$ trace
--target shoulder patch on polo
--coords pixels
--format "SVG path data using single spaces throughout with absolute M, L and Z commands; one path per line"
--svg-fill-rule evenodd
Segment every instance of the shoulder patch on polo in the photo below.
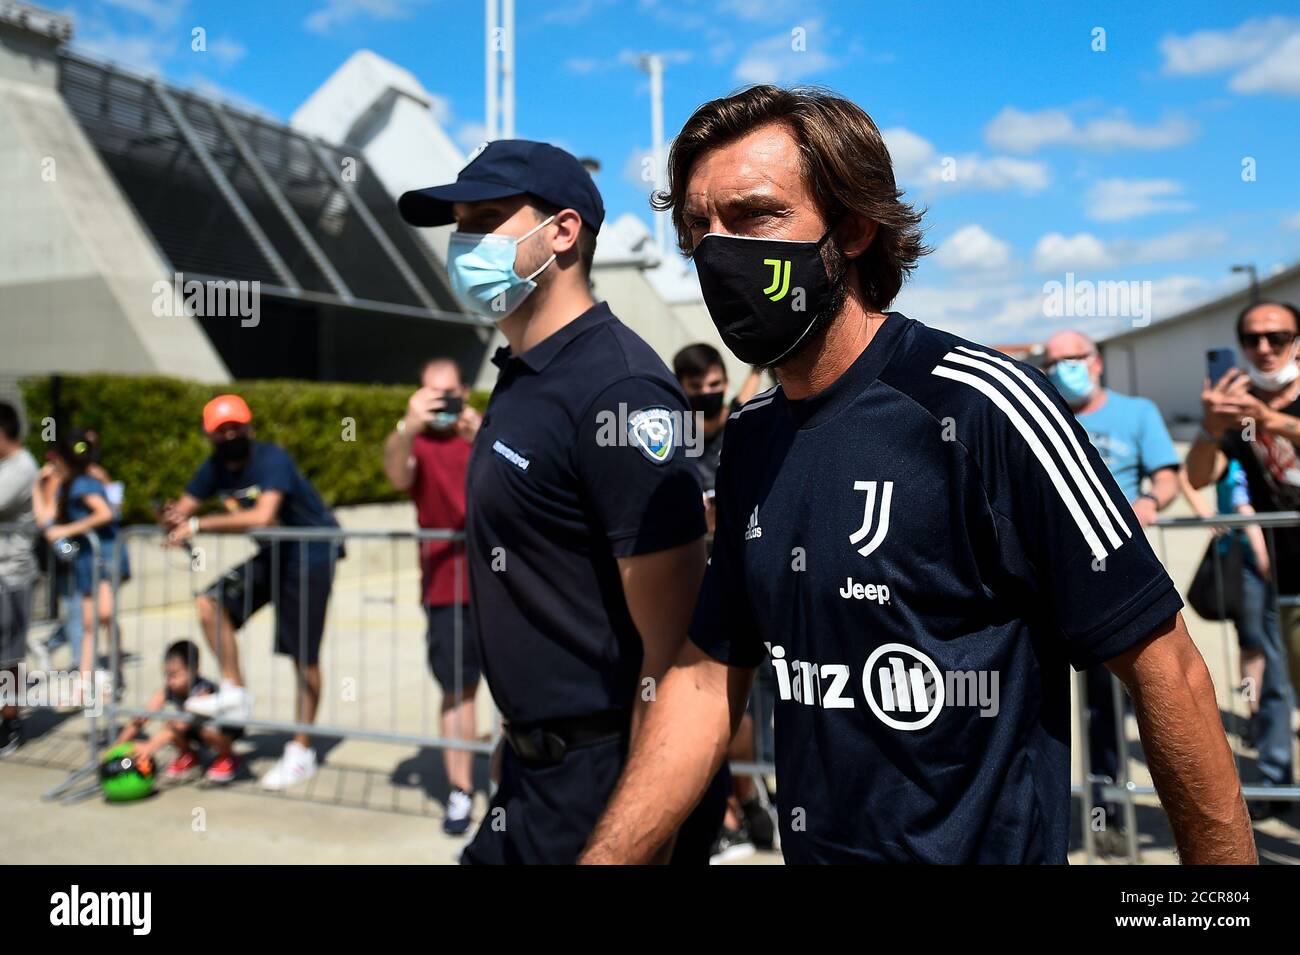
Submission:
M 667 463 L 675 453 L 676 423 L 673 413 L 667 408 L 662 406 L 652 406 L 634 412 L 628 416 L 628 438 L 649 460 L 656 464 Z

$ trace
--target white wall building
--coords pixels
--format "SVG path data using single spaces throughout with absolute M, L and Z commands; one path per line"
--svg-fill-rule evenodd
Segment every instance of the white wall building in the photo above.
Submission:
M 1243 362 L 1235 336 L 1235 319 L 1250 300 L 1251 290 L 1242 289 L 1172 317 L 1104 339 L 1098 343 L 1105 363 L 1105 384 L 1116 391 L 1148 397 L 1158 405 L 1176 437 L 1188 438 L 1201 418 L 1200 395 L 1207 366 L 1206 353 L 1208 349 L 1230 347 L 1238 352 L 1238 365 Z M 1258 282 L 1260 298 L 1300 304 L 1300 262 Z

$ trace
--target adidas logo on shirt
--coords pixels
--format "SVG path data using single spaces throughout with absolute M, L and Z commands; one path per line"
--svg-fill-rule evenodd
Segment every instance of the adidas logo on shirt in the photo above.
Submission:
M 758 506 L 756 505 L 750 517 L 745 534 L 745 541 L 762 538 L 762 530 L 758 523 Z

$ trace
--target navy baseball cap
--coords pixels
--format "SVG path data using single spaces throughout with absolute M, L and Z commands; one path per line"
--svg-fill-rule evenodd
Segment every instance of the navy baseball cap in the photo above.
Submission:
M 574 209 L 582 218 L 583 224 L 598 232 L 604 217 L 603 202 L 591 176 L 578 160 L 568 152 L 545 143 L 525 140 L 497 140 L 484 145 L 460 172 L 456 182 L 403 193 L 398 202 L 400 214 L 410 224 L 423 227 L 444 225 L 454 222 L 452 207 L 453 202 L 474 202 L 525 194 L 530 194 L 554 206 Z

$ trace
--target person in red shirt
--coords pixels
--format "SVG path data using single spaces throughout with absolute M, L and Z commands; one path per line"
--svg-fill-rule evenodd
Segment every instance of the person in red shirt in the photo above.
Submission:
M 480 422 L 479 416 L 465 401 L 466 393 L 458 367 L 448 358 L 434 358 L 422 368 L 421 387 L 410 396 L 407 411 L 385 443 L 384 468 L 394 487 L 409 492 L 416 508 L 420 528 L 463 530 L 466 510 L 466 475 L 472 443 Z M 475 694 L 480 678 L 478 645 L 471 608 L 463 542 L 424 540 L 419 542 L 423 604 L 427 615 L 426 639 L 429 667 L 442 690 L 441 729 L 443 737 L 465 739 L 475 738 Z M 468 829 L 472 804 L 472 753 L 464 750 L 445 749 L 444 764 L 451 788 L 443 829 L 450 834 L 463 834 Z

